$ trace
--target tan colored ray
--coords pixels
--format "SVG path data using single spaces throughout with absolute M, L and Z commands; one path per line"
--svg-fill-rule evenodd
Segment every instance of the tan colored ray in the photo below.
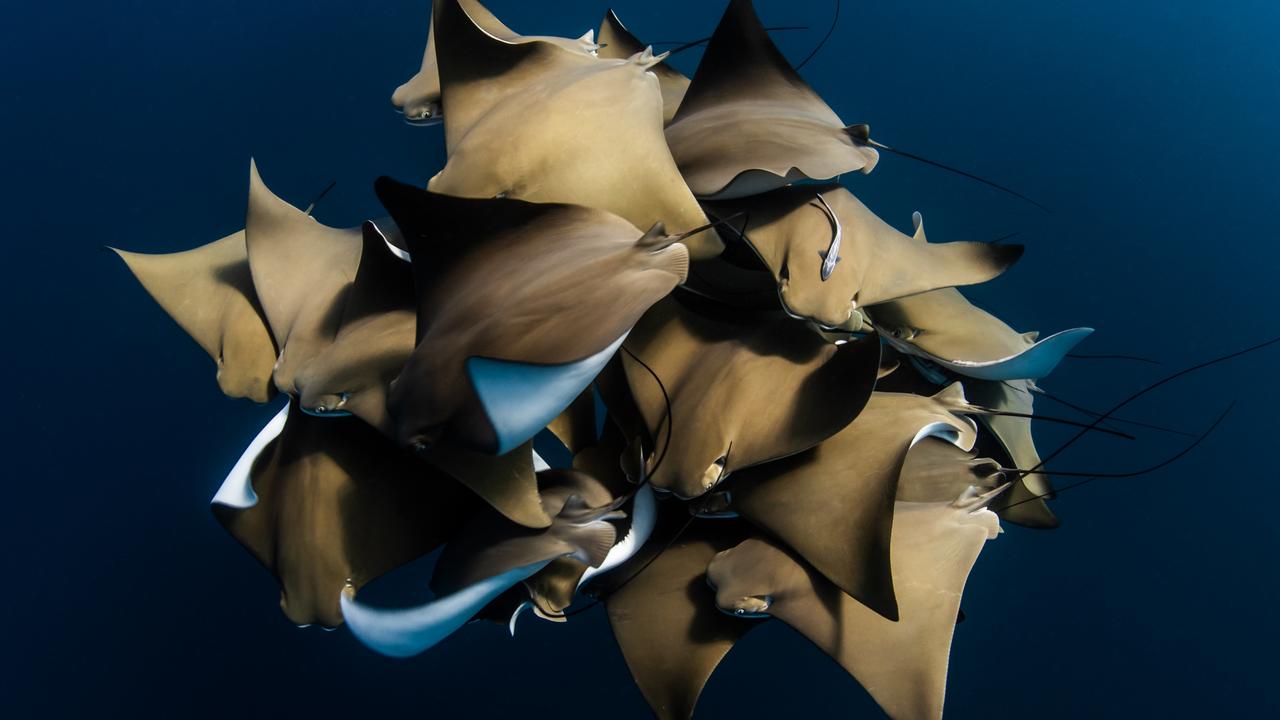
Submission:
M 887 331 L 892 337 L 935 356 L 947 359 L 962 359 L 981 362 L 998 360 L 1025 351 L 1033 345 L 1039 333 L 1018 333 L 997 317 L 976 307 L 954 288 L 944 288 L 914 296 L 901 298 L 868 308 L 868 312 L 878 327 Z
M 276 392 L 271 379 L 276 350 L 252 284 L 245 247 L 244 231 L 240 231 L 196 249 L 169 254 L 142 254 L 113 249 L 151 296 L 215 361 L 219 386 L 227 396 L 248 398 L 256 402 L 267 402 Z
M 724 520 L 694 521 L 669 548 L 665 545 L 684 522 L 679 513 L 669 513 L 664 519 L 664 529 L 650 540 L 651 551 L 643 553 L 612 573 L 625 582 L 604 599 L 612 631 L 636 683 L 655 715 L 661 720 L 686 720 L 692 716 L 700 693 L 722 658 L 753 625 L 719 613 L 705 576 L 707 565 L 716 554 L 742 541 L 743 530 L 739 523 Z
M 673 232 L 685 232 L 706 225 L 706 218 L 678 172 L 662 132 L 662 97 L 657 78 L 648 70 L 657 60 L 648 52 L 626 59 L 605 59 L 570 51 L 544 40 L 514 43 L 490 35 L 474 22 L 456 0 L 437 0 L 435 9 L 449 161 L 427 186 L 437 192 L 472 198 L 503 196 L 541 202 L 567 202 L 611 212 L 644 229 L 660 221 Z M 694 258 L 715 256 L 723 247 L 714 232 L 703 231 L 686 240 Z
M 396 448 L 380 434 L 355 418 L 316 418 L 300 412 L 294 400 L 282 432 L 254 461 L 249 475 L 258 501 L 247 509 L 214 504 L 214 516 L 281 582 L 281 607 L 292 622 L 299 624 L 317 623 L 330 627 L 342 623 L 338 597 L 346 584 L 358 588 L 376 577 L 431 550 L 453 534 L 478 505 L 460 485 Z
M 441 596 L 451 594 L 483 580 L 500 575 L 514 569 L 557 558 L 572 557 L 588 565 L 599 566 L 616 540 L 616 530 L 609 521 L 621 516 L 614 505 L 615 497 L 598 481 L 583 473 L 570 470 L 546 470 L 538 474 L 538 483 L 543 512 L 553 520 L 547 528 L 533 529 L 515 524 L 496 512 L 483 512 L 474 517 L 447 546 L 436 566 L 431 582 L 431 589 Z
M 457 442 L 482 450 L 501 445 L 467 378 L 464 363 L 475 357 L 529 364 L 556 365 L 579 362 L 607 350 L 629 331 L 641 314 L 685 277 L 688 261 L 687 249 L 656 227 L 646 234 L 625 220 L 607 212 L 568 205 L 531 203 L 510 199 L 467 200 L 424 191 L 383 178 L 375 185 L 380 198 L 403 230 L 411 249 L 418 296 L 418 345 L 390 393 L 389 404 L 402 443 L 431 442 L 447 431 Z M 578 389 L 552 412 L 544 424 L 570 404 Z
M 727 613 L 769 614 L 790 625 L 826 652 L 859 681 L 890 717 L 900 720 L 937 720 L 942 714 L 951 641 L 965 581 L 985 542 L 996 536 L 1000 528 L 995 514 L 981 506 L 987 499 L 964 497 L 953 503 L 897 503 L 894 508 L 892 554 L 894 582 L 899 594 L 900 620 L 890 622 L 842 592 L 802 560 L 766 539 L 750 539 L 733 549 L 716 556 L 707 569 L 708 581 L 716 588 L 716 604 Z
M 1028 527 L 1047 528 L 1057 527 L 1059 522 L 1044 500 L 1052 497 L 1053 488 L 1048 475 L 1034 474 L 1013 478 L 1014 484 L 1000 504 L 999 513 L 1003 519 Z M 979 417 L 1008 456 L 1014 467 L 1027 469 L 1040 467 L 1041 459 L 1034 442 L 1030 419 L 1015 417 L 983 414 Z M 997 410 L 1033 414 L 1032 382 L 1025 380 L 995 381 L 973 381 L 965 381 L 974 403 Z
M 992 459 L 980 457 L 974 452 L 963 450 L 950 442 L 936 437 L 926 437 L 911 447 L 898 478 L 896 499 L 901 502 L 942 502 L 959 496 L 971 486 L 984 493 L 1002 485 L 1006 480 L 999 463 Z
M 1038 379 L 1049 374 L 1071 348 L 1093 332 L 1091 328 L 1075 328 L 1059 332 L 1040 341 L 1038 332 L 1019 333 L 994 316 L 974 306 L 956 288 L 943 288 L 883 303 L 867 309 L 869 317 L 899 351 L 927 359 L 954 372 L 979 379 L 990 380 Z M 921 246 L 927 243 L 921 216 L 917 213 L 912 217 L 915 230 L 912 240 Z
M 596 413 L 594 391 L 590 387 L 585 390 L 547 427 L 561 442 L 569 452 L 575 456 L 587 448 L 596 445 Z
M 330 344 L 319 350 L 296 370 L 293 389 L 305 411 L 315 413 L 350 412 L 391 437 L 395 434 L 386 406 L 388 389 L 414 348 L 416 319 L 413 275 L 409 265 L 392 255 L 385 238 L 373 223 L 364 223 L 363 244 L 355 279 L 347 293 L 337 330 Z
M 732 506 L 742 517 L 786 543 L 845 592 L 888 619 L 898 618 L 898 606 L 890 563 L 890 538 L 899 478 L 912 446 L 929 435 L 944 437 L 967 450 L 975 443 L 976 430 L 970 421 L 958 414 L 967 408 L 957 383 L 932 397 L 895 393 L 875 393 L 854 421 L 810 452 L 740 472 L 727 484 Z
M 605 15 L 599 30 L 598 39 L 600 46 L 598 56 L 603 58 L 626 59 L 644 51 L 648 46 L 640 41 L 626 28 L 613 10 L 609 10 Z M 663 101 L 664 124 L 669 123 L 674 116 L 690 84 L 690 79 L 663 61 L 652 67 L 650 71 L 658 78 Z
M 666 133 L 671 152 L 691 190 L 699 197 L 743 197 L 764 192 L 803 178 L 825 180 L 853 171 L 870 172 L 878 160 L 877 151 L 866 145 L 866 126 L 846 127 L 841 119 L 802 79 L 768 37 L 749 0 L 732 0 L 713 36 L 683 100 Z
M 1022 246 L 971 242 L 936 244 L 914 241 L 876 216 L 849 191 L 837 185 L 785 187 L 760 196 L 732 202 L 713 203 L 707 206 L 713 217 L 727 217 L 745 211 L 748 224 L 742 236 L 774 275 L 780 299 L 789 313 L 827 327 L 839 327 L 847 323 L 856 308 L 945 287 L 985 282 L 999 275 L 1022 255 Z M 838 259 L 831 264 L 831 252 Z
M 360 229 L 338 229 L 324 226 L 304 212 L 288 204 L 272 193 L 262 181 L 255 163 L 251 162 L 245 240 L 254 286 L 280 353 L 273 374 L 275 385 L 284 392 L 294 392 L 297 368 L 332 342 L 339 328 L 347 292 L 357 270 L 361 249 Z
M 408 122 L 426 124 L 439 121 L 441 117 L 441 95 L 439 73 L 434 40 L 435 31 L 433 20 L 429 25 L 428 37 L 420 70 L 411 78 L 395 90 L 391 99 L 393 106 L 402 112 Z M 589 33 L 576 39 L 541 36 L 522 36 L 507 27 L 482 5 L 474 0 L 461 0 L 461 4 L 478 25 L 491 35 L 510 42 L 541 40 L 554 43 L 573 51 L 590 54 L 597 48 Z
M 668 298 L 656 305 L 637 325 L 623 346 L 630 353 L 618 361 L 648 437 L 658 449 L 647 458 L 651 466 L 659 454 L 664 458 L 650 477 L 655 487 L 673 490 L 684 498 L 702 495 L 734 471 L 797 453 L 818 444 L 850 423 L 871 395 L 879 364 L 879 340 L 874 335 L 842 346 L 832 345 L 782 313 L 764 313 L 744 322 L 737 310 L 714 309 L 721 317 L 710 317 L 688 307 L 695 299 L 682 295 L 680 300 Z M 602 378 L 602 390 L 611 409 L 622 407 L 617 400 L 620 390 Z M 673 422 L 670 447 L 666 447 L 666 422 Z M 671 403 L 670 415 L 661 389 L 664 385 Z M 661 381 L 660 385 L 640 363 L 649 366 Z
M 503 455 L 497 456 L 479 453 L 454 446 L 444 442 L 437 442 L 421 453 L 423 458 L 459 481 L 509 520 L 529 528 L 545 528 L 551 524 L 552 518 L 545 513 L 538 489 L 532 458 L 532 442 L 526 443 Z

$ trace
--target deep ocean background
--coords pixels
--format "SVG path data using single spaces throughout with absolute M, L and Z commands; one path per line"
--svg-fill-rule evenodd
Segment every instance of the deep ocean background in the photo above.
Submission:
M 4 387 L 4 592 L 0 594 L 0 716 L 185 717 L 648 717 L 599 608 L 564 625 L 524 621 L 514 642 L 497 626 L 469 626 L 424 656 L 401 662 L 367 652 L 347 631 L 296 630 L 278 610 L 275 581 L 214 522 L 207 502 L 241 450 L 274 410 L 219 394 L 209 359 L 155 306 L 103 244 L 150 252 L 186 249 L 242 228 L 249 156 L 277 194 L 301 206 L 332 179 L 339 182 L 316 216 L 340 227 L 380 214 L 370 183 L 380 173 L 423 183 L 443 164 L 442 130 L 406 126 L 387 102 L 392 89 L 418 69 L 430 0 L 370 3 L 153 1 L 8 3 L 0 13 L 0 199 L 6 220 Z M 902 229 L 919 208 L 933 240 L 987 239 L 1018 231 L 1028 253 L 1008 275 L 967 294 L 1020 330 L 1096 326 L 1082 352 L 1142 354 L 1165 364 L 1070 360 L 1042 385 L 1057 395 L 1099 408 L 1165 373 L 1278 333 L 1279 188 L 1280 8 L 1274 2 L 846 2 L 834 36 L 803 73 L 847 122 L 869 122 L 880 140 L 995 178 L 1053 207 L 1049 215 L 971 182 L 887 155 L 872 175 L 845 181 L 871 208 Z M 948 718 L 1261 717 L 1280 714 L 1275 649 L 1280 633 L 1275 446 L 1276 348 L 1167 386 L 1126 414 L 1196 432 L 1234 398 L 1236 411 L 1202 447 L 1173 467 L 1135 480 L 1100 481 L 1064 494 L 1052 505 L 1064 523 L 1054 532 L 1014 528 L 988 545 L 969 582 L 949 676 Z M 753 631 L 727 658 L 702 695 L 698 717 L 875 717 L 878 711 L 852 678 L 779 622 Z M 720 1 L 611 0 L 630 30 L 650 42 L 707 36 L 723 8 Z M 607 0 L 489 1 L 489 7 L 519 32 L 576 36 L 597 25 Z M 1175 453 L 1186 438 L 1145 431 L 1136 443 L 1093 437 L 1062 457 L 1060 470 L 1127 470 Z M 765 24 L 811 26 L 775 37 L 793 62 L 807 54 L 832 19 L 830 0 L 756 0 Z M 1048 425 L 1038 432 L 1044 452 L 1064 436 Z M 674 62 L 691 73 L 697 51 Z

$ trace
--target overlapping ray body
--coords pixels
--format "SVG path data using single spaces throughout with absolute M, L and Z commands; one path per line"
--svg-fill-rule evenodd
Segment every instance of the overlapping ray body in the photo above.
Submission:
M 212 504 L 215 516 L 281 583 L 280 605 L 291 621 L 301 625 L 318 623 L 331 628 L 341 623 L 338 601 L 344 587 L 358 588 L 368 581 L 433 549 L 456 531 L 478 504 L 462 486 L 402 451 L 375 430 L 355 418 L 317 418 L 302 412 L 292 400 L 281 422 L 267 428 L 228 477 Z
M 596 58 L 546 41 L 509 42 L 484 31 L 457 0 L 435 0 L 435 20 L 445 114 L 444 126 L 449 161 L 427 186 L 435 192 L 474 198 L 502 196 L 540 202 L 564 202 L 609 211 L 644 229 L 660 221 L 673 232 L 686 232 L 706 224 L 706 219 L 675 165 L 662 132 L 663 102 L 657 78 L 649 70 L 658 60 L 648 52 L 625 59 Z M 717 234 L 706 230 L 685 241 L 694 257 L 713 256 L 722 249 Z
M 552 420 L 579 395 L 643 312 L 684 278 L 688 262 L 687 249 L 656 226 L 646 233 L 608 212 L 581 207 L 507 199 L 477 200 L 451 197 L 382 179 L 375 188 L 409 242 L 417 294 L 417 346 L 390 392 L 389 405 L 402 444 L 428 444 L 443 437 L 469 448 L 500 454 L 529 438 Z M 537 396 L 527 395 L 531 385 L 541 387 Z M 507 406 L 512 398 L 522 402 L 517 408 Z
M 653 471 L 651 483 L 687 498 L 702 495 L 737 470 L 800 452 L 823 441 L 854 420 L 869 398 L 876 379 L 880 355 L 879 339 L 873 335 L 842 346 L 832 345 L 781 313 L 764 313 L 749 318 L 683 294 L 660 302 L 642 319 L 624 344 L 628 357 L 620 358 L 624 383 L 634 399 L 640 425 L 664 459 Z M 618 399 L 621 388 L 610 387 L 611 409 L 626 406 Z M 672 424 L 670 444 L 663 441 L 666 424 Z
M 1060 523 L 1045 502 L 1046 498 L 1052 498 L 1053 490 L 1049 477 L 1041 474 L 1031 474 L 1012 479 L 1013 484 L 1007 494 L 998 505 L 998 512 L 1003 519 L 1025 526 L 1041 528 L 1054 528 Z M 1041 466 L 1041 459 L 1034 442 L 1030 417 L 1023 417 L 983 414 L 978 417 L 994 437 L 996 447 L 990 448 L 994 458 L 1000 455 L 1007 457 L 1004 466 L 1028 469 Z M 1028 416 L 1033 414 L 1033 382 L 1029 380 L 1013 380 L 991 381 L 967 380 L 965 384 L 974 403 L 999 411 L 1010 411 Z
M 741 234 L 775 277 L 781 302 L 790 314 L 831 328 L 847 324 L 855 309 L 944 287 L 982 283 L 999 275 L 1021 257 L 1023 246 L 968 242 L 933 244 L 924 241 L 922 230 L 914 241 L 881 220 L 847 190 L 837 185 L 799 185 L 736 201 L 711 203 L 707 207 L 715 217 L 728 217 L 741 213 L 750 221 Z
M 468 525 L 448 547 L 437 568 L 432 586 L 441 596 L 426 605 L 402 610 L 377 609 L 358 603 L 349 592 L 342 596 L 342 612 L 356 636 L 371 647 L 389 655 L 401 657 L 420 653 L 458 629 L 508 588 L 536 573 L 558 558 L 573 558 L 596 567 L 603 563 L 616 538 L 616 530 L 609 521 L 623 517 L 607 490 L 592 478 L 581 473 L 549 470 L 539 476 L 544 512 L 555 520 L 544 530 L 529 530 L 486 512 Z M 591 498 L 608 500 L 601 505 L 591 506 Z
M 359 263 L 362 243 L 359 228 L 340 229 L 324 226 L 305 212 L 285 202 L 270 191 L 260 177 L 255 163 L 251 162 L 245 238 L 250 270 L 254 278 L 254 285 L 279 352 L 273 374 L 274 383 L 282 392 L 294 392 L 297 369 L 331 344 L 339 329 L 345 302 Z
M 626 28 L 613 10 L 609 10 L 602 21 L 598 34 L 600 47 L 597 54 L 602 58 L 626 59 L 644 52 L 648 46 L 641 42 Z M 650 71 L 658 78 L 662 95 L 664 123 L 669 123 L 674 116 L 690 84 L 690 79 L 665 62 L 661 62 L 652 66 Z
M 252 283 L 245 246 L 245 233 L 240 231 L 196 249 L 166 254 L 147 254 L 128 252 L 112 248 L 153 298 L 216 362 L 218 386 L 230 397 L 245 397 L 257 402 L 267 402 L 276 392 L 271 380 L 276 351 Z
M 836 659 L 895 718 L 936 718 L 941 715 L 952 631 L 969 571 L 1002 519 L 1031 527 L 1055 527 L 1051 489 L 1032 436 L 1033 391 L 1090 329 L 1078 327 L 1038 341 L 969 303 L 957 288 L 994 279 L 1019 259 L 1021 246 L 961 242 L 929 244 L 918 212 L 911 236 L 889 226 L 840 185 L 807 183 L 874 168 L 880 149 L 919 159 L 870 140 L 867 125 L 845 126 L 771 43 L 749 0 L 730 0 L 691 82 L 634 37 L 610 10 L 600 28 L 601 42 L 515 34 L 476 0 L 435 0 L 421 71 L 392 96 L 410 122 L 443 122 L 446 163 L 423 189 L 380 177 L 373 190 L 391 216 L 346 229 L 327 227 L 270 192 L 251 162 L 245 230 L 193 250 L 165 255 L 118 254 L 157 302 L 215 359 L 223 392 L 263 401 L 282 391 L 290 401 L 253 439 L 212 500 L 216 517 L 279 581 L 284 614 L 295 624 L 347 625 L 362 643 L 393 657 L 421 653 L 472 620 L 568 622 L 599 601 L 640 691 L 658 717 L 688 719 L 719 660 L 764 617 L 776 617 Z M 371 607 L 356 592 L 379 575 L 437 549 L 428 604 L 394 609 Z
M 891 718 L 903 719 L 941 718 L 950 646 L 965 581 L 985 542 L 1000 531 L 996 515 L 984 507 L 998 491 L 982 495 L 967 493 L 952 502 L 924 503 L 899 502 L 894 505 L 892 556 L 893 574 L 899 600 L 900 618 L 891 622 L 843 593 L 804 561 L 771 540 L 756 537 L 716 556 L 707 568 L 707 580 L 715 589 L 717 605 L 726 612 L 777 617 L 803 634 L 855 676 Z
M 691 190 L 701 198 L 737 198 L 764 192 L 803 178 L 826 180 L 853 171 L 870 172 L 878 161 L 878 152 L 867 145 L 867 126 L 847 126 L 825 102 L 807 85 L 772 42 L 749 0 L 732 0 L 708 45 L 703 58 L 666 133 L 671 152 Z
M 294 374 L 292 389 L 304 411 L 316 414 L 343 412 L 353 414 L 389 436 L 394 432 L 385 406 L 388 388 L 414 348 L 415 332 L 414 286 L 411 268 L 391 253 L 388 241 L 374 223 L 366 222 L 362 229 L 362 245 L 355 277 L 345 292 L 336 328 L 328 345 L 314 353 Z
M 976 439 L 975 427 L 959 414 L 969 409 L 958 384 L 930 397 L 898 393 L 874 393 L 854 422 L 810 452 L 744 471 L 729 482 L 730 506 L 743 517 L 785 543 L 843 591 L 891 621 L 899 618 L 890 566 L 890 534 L 899 476 L 914 444 L 928 437 L 942 437 L 965 451 L 971 449 Z
M 404 114 L 405 119 L 412 124 L 431 125 L 441 122 L 441 89 L 438 64 L 435 47 L 435 26 L 433 18 L 429 25 L 428 35 L 420 70 L 410 79 L 395 89 L 391 99 L 392 105 Z M 579 38 L 572 39 L 544 36 L 523 36 L 511 30 L 476 0 L 458 0 L 460 4 L 474 21 L 490 35 L 512 43 L 543 41 L 559 45 L 572 52 L 591 54 L 599 47 L 594 41 L 590 31 Z
M 955 288 L 945 288 L 879 304 L 867 311 L 888 342 L 903 352 L 923 358 L 950 371 L 972 378 L 994 381 L 1036 379 L 1046 377 L 1075 346 L 1092 332 L 1092 328 L 1073 328 L 1039 340 L 1036 332 L 1018 333 L 996 317 L 974 306 Z
M 658 719 L 679 720 L 691 717 L 701 691 L 723 657 L 753 625 L 724 615 L 716 611 L 714 594 L 706 581 L 706 566 L 718 552 L 731 548 L 747 536 L 748 528 L 732 520 L 694 521 L 683 533 L 679 530 L 686 520 L 670 510 L 661 517 L 650 549 L 616 572 L 627 581 L 606 595 L 605 604 L 611 626 L 632 676 Z

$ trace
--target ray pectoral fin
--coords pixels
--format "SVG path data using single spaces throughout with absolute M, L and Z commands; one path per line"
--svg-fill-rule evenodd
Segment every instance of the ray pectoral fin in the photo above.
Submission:
M 935 359 L 938 363 L 949 369 L 966 376 L 985 380 L 1002 381 L 1024 379 L 1040 379 L 1050 374 L 1067 354 L 1080 342 L 1093 332 L 1093 328 L 1075 328 L 1056 333 L 1036 343 L 1022 352 L 1000 360 L 985 362 Z
M 237 509 L 247 509 L 257 504 L 258 498 L 253 488 L 250 474 L 254 463 L 267 447 L 279 437 L 284 428 L 289 408 L 287 403 L 263 428 L 252 441 L 233 467 L 211 500 L 211 504 Z
M 423 652 L 441 641 L 468 622 L 476 613 L 510 587 L 536 573 L 551 561 L 546 560 L 510 570 L 418 607 L 394 610 L 375 608 L 359 603 L 344 590 L 340 601 L 343 618 L 359 640 L 375 651 L 394 657 L 408 657 Z
M 469 358 L 466 362 L 466 370 L 476 394 L 494 430 L 497 441 L 496 454 L 504 454 L 532 437 L 549 424 L 588 386 L 625 340 L 625 334 L 603 350 L 582 360 L 560 365 L 541 365 L 478 357 Z

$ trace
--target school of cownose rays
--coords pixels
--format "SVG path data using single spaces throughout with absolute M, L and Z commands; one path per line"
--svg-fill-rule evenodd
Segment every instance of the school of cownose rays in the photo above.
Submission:
M 844 173 L 871 173 L 885 149 L 864 125 L 846 125 L 776 48 L 749 0 L 731 0 L 692 79 L 676 71 L 607 12 L 599 31 L 575 38 L 520 36 L 475 0 L 435 0 L 420 72 L 395 90 L 392 101 L 410 123 L 442 124 L 448 163 L 422 188 L 380 177 L 373 186 L 388 215 L 352 228 L 331 228 L 272 193 L 251 161 L 245 229 L 195 249 L 158 256 L 116 251 L 149 294 L 215 361 L 224 394 L 264 403 L 283 393 L 289 401 L 252 442 L 212 500 L 215 517 L 279 580 L 282 611 L 296 625 L 347 626 L 365 645 L 393 657 L 420 653 L 475 619 L 515 625 L 522 613 L 558 623 L 601 602 L 634 680 L 657 717 L 687 719 L 720 659 L 764 618 L 776 618 L 808 638 L 856 678 L 892 718 L 940 718 L 952 635 L 969 569 L 1004 521 L 1045 529 L 1058 524 L 1046 503 L 1053 495 L 1030 431 L 1036 385 L 1092 330 L 1071 329 L 1039 339 L 970 304 L 957 288 L 997 278 L 1022 255 L 1020 245 L 928 241 L 918 212 L 908 234 L 883 221 L 835 180 Z M 359 588 L 400 565 L 438 550 L 430 603 L 391 610 L 360 602 Z M 572 467 L 551 468 L 532 450 L 533 437 L 548 430 L 572 455 Z

